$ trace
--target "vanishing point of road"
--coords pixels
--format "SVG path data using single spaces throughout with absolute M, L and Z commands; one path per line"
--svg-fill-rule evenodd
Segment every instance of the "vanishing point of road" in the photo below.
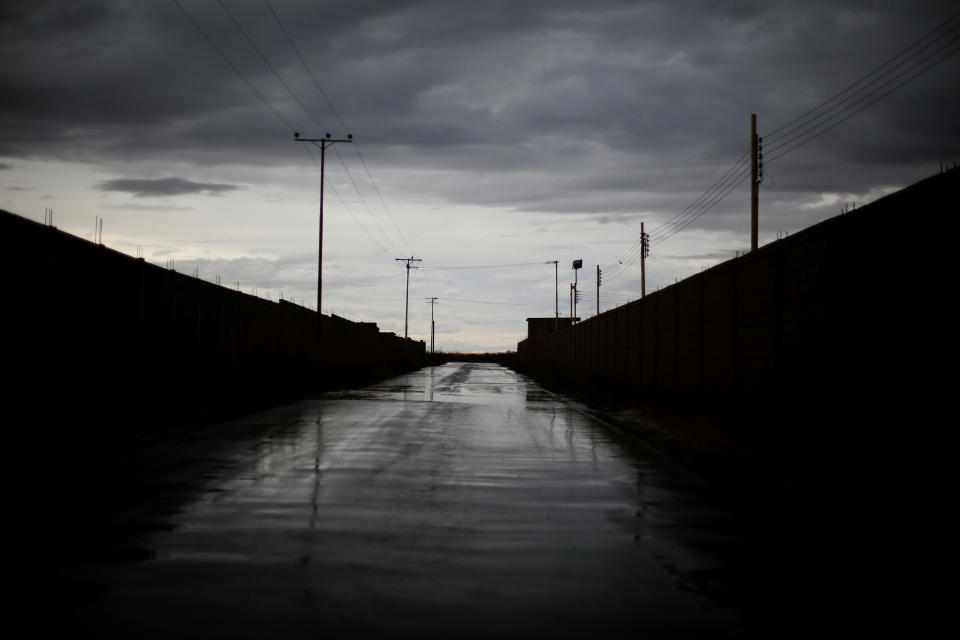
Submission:
M 547 392 L 530 379 L 493 363 L 454 363 L 424 369 L 357 390 L 329 392 L 149 445 L 104 470 L 104 486 L 120 486 L 128 475 L 156 467 L 136 508 L 116 513 L 91 536 L 117 529 L 140 532 L 124 562 L 91 559 L 61 568 L 60 584 L 98 585 L 93 594 L 60 602 L 55 615 L 64 627 L 108 637 L 629 637 L 633 638 L 740 637 L 745 621 L 735 596 L 741 586 L 734 552 L 744 544 L 733 513 L 696 479 L 569 400 Z

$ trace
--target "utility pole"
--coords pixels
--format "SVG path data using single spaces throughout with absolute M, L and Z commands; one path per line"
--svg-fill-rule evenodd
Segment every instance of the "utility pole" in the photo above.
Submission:
M 553 263 L 555 266 L 555 331 L 559 330 L 559 318 L 558 295 L 558 259 L 553 261 L 547 261 L 545 264 Z
M 570 315 L 571 325 L 573 324 L 574 312 L 574 303 L 573 303 L 575 287 L 574 283 L 570 283 Z
M 431 340 L 430 344 L 431 354 L 435 353 L 434 346 L 435 329 L 434 316 L 434 306 L 437 302 L 438 298 L 436 297 L 432 297 L 427 299 L 427 303 L 431 304 Z
M 761 140 L 757 134 L 757 125 L 756 114 L 751 114 L 751 137 L 750 141 L 751 163 L 751 199 L 750 203 L 751 207 L 751 251 L 755 251 L 758 247 L 758 199 L 759 185 L 762 180 L 762 151 Z
M 325 150 L 337 142 L 352 143 L 352 134 L 348 134 L 347 139 L 332 139 L 330 133 L 326 133 L 324 138 L 316 139 L 300 138 L 299 133 L 294 133 L 295 141 L 306 142 L 310 142 L 321 149 L 321 168 L 320 191 L 319 220 L 318 257 L 317 305 L 317 322 L 320 323 L 321 311 L 322 287 L 322 263 L 323 241 L 323 216 L 324 194 Z
M 415 267 L 411 267 L 411 262 L 419 262 L 423 260 L 410 257 L 412 258 L 397 258 L 396 261 L 402 261 L 406 263 L 406 293 L 405 316 L 405 324 L 404 339 L 407 340 L 408 336 L 408 320 L 409 298 L 409 285 L 410 269 Z
M 596 280 L 597 284 L 596 291 L 597 295 L 596 300 L 596 315 L 599 316 L 600 314 L 600 301 L 599 297 L 600 293 L 601 277 L 601 270 L 599 265 L 597 265 L 597 269 Z
M 575 282 L 573 286 L 573 316 L 575 319 L 577 310 L 576 308 L 578 300 L 579 295 L 578 290 L 578 271 L 582 266 L 582 259 L 572 261 L 572 268 L 575 274 Z
M 649 254 L 649 239 L 648 234 L 645 233 L 644 228 L 644 224 L 642 221 L 641 226 L 641 298 L 645 297 L 645 259 Z

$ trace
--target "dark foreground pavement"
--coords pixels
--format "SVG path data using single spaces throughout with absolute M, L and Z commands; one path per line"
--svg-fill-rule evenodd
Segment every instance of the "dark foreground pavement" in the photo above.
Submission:
M 744 572 L 749 547 L 736 514 L 721 498 L 638 442 L 613 430 L 519 374 L 494 364 L 458 363 L 429 368 L 352 392 L 334 392 L 144 445 L 100 468 L 90 486 L 102 517 L 86 518 L 68 556 L 49 563 L 35 594 L 44 610 L 34 629 L 52 626 L 78 633 L 110 637 L 336 637 L 370 635 L 420 637 L 506 636 L 680 638 L 741 637 L 751 624 L 747 604 L 756 589 Z

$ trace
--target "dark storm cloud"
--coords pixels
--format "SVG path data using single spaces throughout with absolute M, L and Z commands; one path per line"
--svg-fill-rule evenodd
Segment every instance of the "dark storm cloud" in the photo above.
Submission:
M 838 92 L 956 11 L 948 0 L 905 2 L 627 2 L 623 1 L 481 2 L 271 2 L 274 6 L 346 124 L 378 171 L 410 170 L 405 189 L 433 193 L 444 202 L 504 205 L 527 211 L 631 212 L 639 207 L 678 208 L 694 198 L 746 149 L 749 113 L 759 113 L 761 133 L 781 125 Z M 201 164 L 301 165 L 308 161 L 285 125 L 246 85 L 171 1 L 141 6 L 123 2 L 83 3 L 5 3 L 0 26 L 0 156 L 123 162 L 162 160 Z M 866 190 L 903 174 L 903 166 L 960 156 L 957 109 L 957 56 L 840 127 L 769 167 L 780 187 L 790 190 L 840 188 Z M 304 134 L 346 133 L 313 86 L 264 4 L 231 2 L 227 5 L 318 122 L 302 111 L 216 4 L 182 1 L 184 8 L 280 115 Z M 837 172 L 833 167 L 866 164 L 872 169 Z M 437 181 L 437 171 L 467 173 Z
M 238 189 L 239 187 L 235 185 L 215 183 L 200 183 L 180 178 L 164 178 L 160 179 L 115 179 L 102 182 L 97 185 L 98 190 L 127 192 L 139 197 L 161 197 L 201 193 L 210 195 Z

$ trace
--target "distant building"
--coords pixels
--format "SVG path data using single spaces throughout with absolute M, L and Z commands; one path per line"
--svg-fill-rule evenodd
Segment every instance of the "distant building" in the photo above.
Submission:
M 528 338 L 552 332 L 559 328 L 569 327 L 573 322 L 579 321 L 579 318 L 559 317 L 561 318 L 549 317 L 544 318 L 527 318 L 528 328 Z

